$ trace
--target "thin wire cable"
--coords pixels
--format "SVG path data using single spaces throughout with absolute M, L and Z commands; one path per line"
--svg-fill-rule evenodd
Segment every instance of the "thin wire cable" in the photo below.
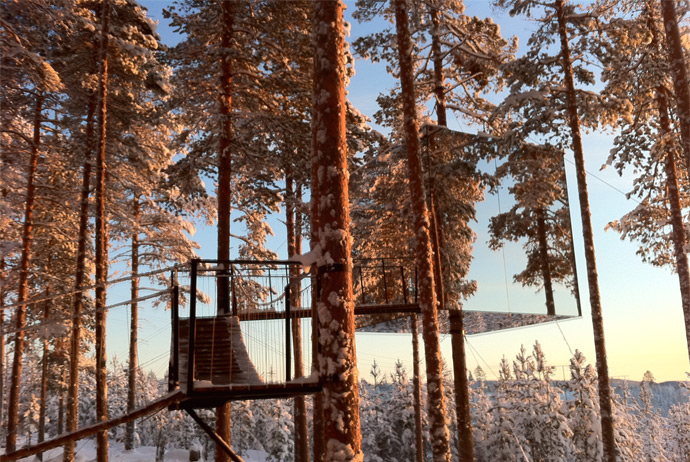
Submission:
M 501 246 L 502 260 L 503 261 L 504 279 L 508 313 L 511 313 L 511 307 L 509 289 L 508 279 L 507 272 L 507 264 L 505 252 L 505 246 Z M 499 216 L 502 212 L 500 196 L 500 188 L 497 188 L 496 194 Z M 494 175 L 497 171 L 497 161 L 494 156 Z
M 0 308 L 6 310 L 17 307 L 40 303 L 47 301 L 55 300 L 64 297 L 81 293 L 101 287 L 100 283 L 95 285 L 87 286 L 80 289 L 54 295 L 54 296 L 36 299 L 33 299 L 8 305 L 4 305 Z M 130 276 L 111 280 L 106 282 L 103 286 L 107 288 L 109 286 L 117 283 L 129 281 L 138 277 L 145 277 L 169 271 L 180 268 L 186 267 L 186 264 L 180 264 L 157 270 L 155 270 L 144 273 L 131 274 Z
M 585 170 L 587 174 L 596 179 L 600 182 L 618 192 L 622 195 L 628 200 L 635 201 L 638 205 L 642 203 L 635 198 L 628 196 L 628 193 L 626 193 L 617 187 L 603 179 L 599 177 L 595 174 L 588 170 Z M 567 158 L 565 160 L 572 165 L 575 165 L 574 161 Z
M 498 376 L 488 364 L 484 358 L 481 355 L 468 340 L 467 336 L 463 336 L 467 344 L 470 348 L 470 350 L 477 363 L 479 363 L 475 354 L 481 359 L 484 364 L 494 377 L 498 380 L 499 378 Z
M 563 331 L 557 318 L 556 317 L 555 322 L 560 332 L 567 347 L 568 348 L 571 355 L 572 356 L 574 355 L 573 351 Z
M 59 324 L 63 321 L 76 319 L 78 317 L 82 317 L 99 312 L 106 311 L 112 308 L 129 305 L 134 301 L 143 301 L 160 296 L 161 295 L 172 292 L 171 288 L 154 294 L 139 298 L 135 300 L 130 300 L 107 306 L 102 308 L 83 311 L 80 315 L 73 315 L 58 319 L 42 320 L 21 329 L 2 330 L 3 334 L 15 334 L 19 332 L 28 332 L 43 327 L 44 325 Z

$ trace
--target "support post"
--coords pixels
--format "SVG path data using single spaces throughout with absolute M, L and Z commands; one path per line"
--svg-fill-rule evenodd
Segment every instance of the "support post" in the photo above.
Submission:
M 173 287 L 171 312 L 172 338 L 172 349 L 170 358 L 169 373 L 169 393 L 179 387 L 179 287 L 175 280 Z
M 291 294 L 290 288 L 290 284 L 286 285 L 284 290 L 285 296 L 285 325 L 286 333 L 285 337 L 286 359 L 286 377 L 285 381 L 287 382 L 291 380 L 291 363 L 292 359 L 291 352 L 291 302 L 290 298 Z
M 211 438 L 215 443 L 225 451 L 232 461 L 237 462 L 245 462 L 243 458 L 233 451 L 233 450 L 221 436 L 205 422 L 198 415 L 193 409 L 185 407 L 184 409 L 195 421 Z
M 188 335 L 188 353 L 187 376 L 187 394 L 193 393 L 195 369 L 195 345 L 194 345 L 196 321 L 196 308 L 197 286 L 197 272 L 199 261 L 199 259 L 192 259 L 191 263 L 190 278 L 191 276 L 190 287 L 190 311 Z

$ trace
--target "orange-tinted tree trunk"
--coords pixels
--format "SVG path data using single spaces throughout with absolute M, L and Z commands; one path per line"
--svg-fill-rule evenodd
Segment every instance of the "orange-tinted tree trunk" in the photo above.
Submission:
M 572 149 L 574 154 L 585 254 L 595 348 L 601 416 L 602 435 L 604 454 L 604 459 L 609 462 L 616 462 L 615 443 L 611 396 L 610 381 L 605 344 L 601 301 L 599 288 L 592 228 L 582 142 L 570 50 L 566 22 L 566 14 L 564 0 L 556 0 L 554 6 L 558 22 L 558 29 L 560 40 L 562 65 L 564 76 L 567 118 L 572 140 Z
M 414 72 L 411 53 L 412 45 L 408 24 L 407 7 L 405 0 L 393 0 L 395 16 L 402 94 L 405 138 L 408 155 L 409 184 L 414 218 L 414 233 L 416 241 L 416 263 L 419 276 L 418 283 L 418 295 L 423 317 L 422 324 L 427 372 L 428 407 L 433 458 L 435 462 L 450 461 L 451 456 L 449 432 L 446 423 L 446 409 L 443 390 L 437 304 L 434 283 L 430 221 L 426 201 L 426 194 L 424 186 L 416 112 L 416 102 L 414 82 Z
M 351 273 L 352 269 L 346 131 L 345 117 L 346 111 L 345 88 L 345 41 L 343 25 L 343 4 L 340 0 L 314 2 L 314 30 L 315 37 L 313 119 L 314 141 L 313 152 L 316 174 L 314 185 L 318 188 L 317 241 L 321 256 L 317 264 L 320 287 L 317 306 L 319 326 L 320 360 L 320 371 L 323 384 L 323 407 L 324 461 L 362 461 L 358 385 L 355 346 L 354 302 Z
M 131 281 L 130 296 L 131 301 L 130 322 L 130 338 L 128 372 L 127 407 L 128 413 L 136 410 L 136 382 L 138 366 L 138 304 L 137 300 L 139 296 L 139 228 L 140 208 L 139 197 L 135 197 L 133 201 L 133 219 L 135 228 L 133 231 L 131 239 L 131 268 L 133 277 Z M 126 450 L 132 450 L 134 447 L 134 437 L 135 425 L 134 421 L 129 421 L 125 427 L 125 432 L 124 445 Z
M 301 254 L 301 228 L 299 216 L 299 212 L 296 207 L 298 196 L 295 192 L 292 176 L 288 171 L 286 175 L 286 221 L 288 248 L 288 257 Z M 306 401 L 304 396 L 296 396 L 294 400 L 295 460 L 309 462 L 308 425 L 306 411 Z M 292 338 L 294 365 L 294 378 L 296 379 L 304 376 L 304 370 L 302 344 L 301 319 L 295 316 L 292 320 Z M 290 285 L 291 307 L 294 311 L 300 307 L 300 296 L 299 267 L 290 268 L 291 273 Z
M 470 462 L 475 460 L 470 407 L 464 339 L 464 322 L 461 304 L 458 309 L 450 312 L 452 350 L 453 362 L 455 397 L 459 452 L 460 458 L 463 462 Z M 436 98 L 436 110 L 438 125 L 446 127 L 447 121 L 443 66 L 443 58 L 441 54 L 440 33 L 440 14 L 437 4 L 431 4 L 430 15 L 432 23 L 432 57 L 434 69 L 434 91 Z M 435 200 L 436 195 L 433 189 L 433 182 L 430 180 L 430 191 L 433 226 L 432 240 L 435 257 L 435 281 L 437 285 L 436 293 L 440 306 L 447 310 L 444 287 L 443 254 L 443 236 L 439 210 Z
M 668 47 L 672 70 L 682 145 L 686 160 L 686 165 L 690 172 L 690 90 L 688 86 L 688 77 L 675 9 L 673 2 L 669 0 L 660 0 L 661 4 Z M 669 148 L 665 161 L 665 166 L 667 177 L 667 186 L 671 210 L 671 219 L 673 230 L 673 241 L 676 260 L 676 267 L 680 282 L 681 296 L 686 334 L 686 342 L 690 359 L 690 271 L 688 267 L 688 259 L 685 247 L 687 243 L 685 233 L 676 172 L 676 166 L 673 151 Z M 664 89 L 658 89 L 656 98 L 659 108 L 661 128 L 664 133 L 670 133 L 671 125 L 668 116 L 668 103 Z
M 98 99 L 98 146 L 96 160 L 96 177 L 95 200 L 96 204 L 95 233 L 96 240 L 95 249 L 96 295 L 95 299 L 96 385 L 96 421 L 104 421 L 108 419 L 107 399 L 108 395 L 107 372 L 106 339 L 106 286 L 108 271 L 108 237 L 106 203 L 106 162 L 108 76 L 108 59 L 110 0 L 104 0 L 103 4 L 100 52 L 100 68 Z M 106 430 L 96 433 L 97 441 L 97 462 L 108 462 L 108 434 Z
M 667 44 L 667 54 L 671 68 L 672 77 L 678 114 L 678 121 L 683 149 L 686 159 L 686 167 L 690 175 L 690 92 L 687 65 L 686 67 L 685 57 L 679 29 L 675 4 L 675 0 L 659 0 L 660 2 Z M 686 317 L 690 315 L 686 313 Z
M 72 322 L 70 337 L 70 347 L 69 374 L 67 390 L 67 407 L 66 430 L 70 432 L 76 430 L 78 425 L 79 399 L 79 389 L 80 353 L 83 300 L 84 295 L 81 291 L 86 277 L 86 249 L 88 234 L 89 203 L 91 168 L 91 160 L 86 158 L 82 170 L 82 186 L 80 196 L 80 216 L 75 277 L 75 291 L 73 303 Z M 89 104 L 87 116 L 86 143 L 90 146 L 93 139 L 93 118 L 95 110 L 95 105 L 92 100 Z M 63 462 L 74 462 L 75 441 L 70 441 L 63 448 Z
M 17 297 L 18 305 L 14 316 L 16 333 L 14 343 L 14 352 L 8 403 L 6 444 L 5 449 L 7 453 L 12 452 L 16 449 L 18 418 L 19 396 L 22 371 L 22 364 L 25 347 L 25 337 L 24 328 L 26 324 L 26 314 L 27 308 L 24 302 L 28 301 L 29 291 L 29 269 L 32 256 L 31 251 L 33 236 L 33 217 L 35 201 L 35 179 L 38 162 L 41 131 L 43 96 L 39 94 L 36 98 L 34 120 L 33 135 L 27 174 L 27 186 L 25 212 L 22 240 L 22 248 L 19 272 L 19 283 Z
M 220 106 L 220 129 L 219 138 L 217 199 L 218 203 L 218 232 L 217 256 L 218 260 L 230 260 L 231 172 L 231 152 L 232 130 L 231 114 L 232 106 L 232 66 L 231 59 L 228 53 L 231 48 L 234 25 L 233 1 L 221 1 L 222 29 L 221 43 L 222 47 L 220 90 L 219 100 Z M 216 408 L 216 432 L 231 446 L 231 414 L 230 403 Z M 228 278 L 217 278 L 217 300 L 219 313 L 229 313 L 229 295 Z M 216 445 L 215 462 L 225 462 L 229 460 L 229 456 L 220 446 Z

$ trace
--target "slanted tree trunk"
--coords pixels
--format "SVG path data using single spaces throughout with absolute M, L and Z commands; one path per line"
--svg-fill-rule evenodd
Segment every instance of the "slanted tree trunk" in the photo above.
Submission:
M 43 96 L 40 94 L 36 97 L 33 127 L 33 135 L 27 173 L 27 182 L 25 214 L 22 238 L 22 247 L 19 272 L 19 282 L 17 296 L 17 306 L 15 314 L 15 329 L 14 352 L 8 403 L 7 422 L 7 428 L 5 452 L 13 452 L 16 448 L 18 421 L 19 398 L 22 370 L 22 364 L 25 347 L 25 337 L 24 328 L 26 324 L 26 307 L 25 303 L 28 299 L 29 293 L 29 269 L 32 257 L 31 249 L 33 237 L 33 218 L 35 199 L 35 179 L 38 162 L 42 119 Z
M 288 254 L 290 258 L 301 253 L 301 233 L 296 205 L 298 199 L 294 189 L 292 176 L 289 171 L 286 175 L 286 221 L 288 248 Z M 296 396 L 294 400 L 295 460 L 309 462 L 308 425 L 306 411 L 306 402 L 304 396 Z M 293 376 L 296 379 L 304 376 L 301 324 L 299 316 L 292 319 L 293 354 L 295 371 Z M 300 308 L 300 296 L 299 267 L 290 267 L 290 303 L 293 310 Z
M 408 24 L 407 5 L 404 0 L 393 0 L 394 7 L 402 93 L 405 139 L 407 147 L 410 193 L 414 218 L 415 250 L 418 273 L 418 294 L 423 317 L 422 327 L 424 342 L 427 373 L 428 407 L 433 458 L 435 462 L 450 461 L 451 456 L 449 432 L 446 423 L 446 409 L 443 388 L 437 306 L 434 284 L 432 247 L 429 215 L 426 203 L 426 194 L 424 186 L 416 112 L 416 103 L 413 66 L 411 53 L 412 45 Z
M 686 166 L 690 176 L 690 92 L 688 74 L 684 56 L 684 52 L 679 29 L 675 4 L 675 0 L 659 0 L 660 2 L 667 44 L 667 54 L 670 64 L 678 116 L 683 151 L 686 158 Z M 690 313 L 685 313 L 686 325 L 690 324 Z
M 674 85 L 682 145 L 686 160 L 686 165 L 690 173 L 690 93 L 688 77 L 684 57 L 684 52 L 680 37 L 674 3 L 669 0 L 660 0 L 672 72 Z M 685 248 L 687 241 L 684 228 L 675 161 L 673 151 L 669 148 L 665 160 L 665 166 L 667 177 L 667 186 L 671 211 L 672 232 L 677 274 L 679 278 L 688 352 L 690 359 L 690 271 L 688 267 L 688 258 Z M 668 115 L 668 102 L 664 88 L 658 88 L 656 95 L 657 103 L 659 110 L 661 127 L 664 134 L 671 133 L 671 125 Z
M 316 165 L 315 184 L 318 188 L 317 238 L 321 257 L 317 263 L 320 286 L 318 297 L 319 342 L 321 349 L 320 368 L 323 387 L 324 461 L 362 461 L 359 407 L 358 376 L 356 364 L 355 333 L 351 248 L 346 131 L 345 68 L 345 41 L 343 23 L 343 3 L 339 0 L 314 3 L 314 31 L 315 36 L 313 129 L 314 133 L 313 161 Z
M 459 452 L 460 458 L 463 462 L 470 462 L 475 460 L 470 407 L 464 339 L 464 323 L 461 305 L 458 310 L 454 310 L 449 313 L 451 325 L 451 335 L 454 375 L 455 397 Z M 430 9 L 430 14 L 432 25 L 432 42 L 431 47 L 434 70 L 434 90 L 437 105 L 436 109 L 438 126 L 447 127 L 447 122 L 443 65 L 443 59 L 441 55 L 440 32 L 440 16 L 437 4 L 433 3 Z M 442 253 L 443 245 L 443 236 L 439 210 L 435 200 L 436 195 L 433 189 L 433 182 L 430 180 L 430 189 L 433 233 L 432 240 L 435 256 L 435 281 L 437 285 L 436 293 L 441 307 L 447 310 L 444 284 L 443 257 Z
M 676 262 L 676 270 L 678 275 L 681 295 L 682 307 L 685 319 L 686 341 L 688 348 L 688 354 L 690 358 L 690 269 L 686 250 L 687 240 L 683 218 L 676 167 L 675 157 L 672 149 L 668 149 L 664 160 L 665 170 L 667 178 L 666 182 L 671 215 L 672 237 Z M 661 118 L 662 131 L 670 134 L 670 125 L 667 112 Z M 661 113 L 665 105 L 665 97 L 659 91 L 657 98 Z
M 136 389 L 138 366 L 138 302 L 136 301 L 139 296 L 139 243 L 140 201 L 139 197 L 135 197 L 133 201 L 133 214 L 134 228 L 131 239 L 131 267 L 133 276 L 131 282 L 131 308 L 129 357 L 128 372 L 127 412 L 133 412 L 136 408 Z M 134 449 L 134 441 L 135 421 L 131 420 L 125 425 L 125 434 L 124 445 L 126 450 L 130 450 Z
M 550 264 L 548 253 L 548 243 L 546 229 L 546 212 L 543 208 L 539 208 L 535 212 L 537 223 L 537 229 L 539 248 L 539 257 L 543 280 L 544 282 L 544 289 L 546 300 L 547 314 L 554 316 L 555 314 L 555 305 L 552 282 Z
M 221 41 L 222 49 L 219 103 L 220 109 L 220 129 L 219 138 L 217 199 L 218 203 L 218 239 L 217 256 L 218 260 L 225 261 L 230 260 L 231 176 L 231 158 L 232 124 L 231 118 L 232 102 L 232 64 L 229 52 L 232 46 L 232 38 L 234 31 L 234 21 L 233 2 L 223 1 L 221 5 L 221 18 L 222 30 Z M 230 446 L 231 442 L 231 414 L 230 403 L 216 407 L 216 430 L 222 439 Z M 219 313 L 228 313 L 230 309 L 228 278 L 217 278 L 217 300 Z M 230 458 L 220 446 L 216 444 L 215 457 L 215 462 L 227 462 Z
M 561 49 L 561 56 L 566 94 L 566 109 L 572 140 L 572 149 L 574 153 L 583 236 L 594 338 L 601 416 L 602 436 L 605 461 L 614 462 L 616 458 L 609 371 L 606 353 L 601 302 L 599 288 L 592 228 L 582 142 L 570 50 L 566 21 L 564 0 L 555 0 L 554 6 L 557 18 Z
M 108 88 L 108 60 L 110 0 L 103 0 L 100 54 L 100 68 L 97 115 L 98 123 L 98 145 L 96 163 L 96 179 L 95 198 L 96 206 L 95 229 L 95 265 L 96 279 L 95 302 L 96 391 L 96 421 L 104 421 L 108 419 L 107 399 L 108 395 L 107 372 L 106 339 L 106 287 L 108 271 L 108 239 L 106 201 L 107 104 Z M 101 431 L 96 434 L 97 440 L 97 462 L 108 462 L 108 431 Z
M 669 146 L 664 161 L 665 171 L 667 177 L 666 181 L 671 218 L 673 246 L 676 260 L 676 269 L 679 280 L 682 306 L 685 317 L 686 343 L 688 347 L 688 354 L 690 358 L 690 326 L 687 321 L 690 317 L 690 270 L 686 251 L 687 239 L 683 219 L 674 151 Z M 659 111 L 659 120 L 663 138 L 672 137 L 672 128 L 669 113 L 669 107 L 665 88 L 659 87 L 656 92 L 656 100 Z

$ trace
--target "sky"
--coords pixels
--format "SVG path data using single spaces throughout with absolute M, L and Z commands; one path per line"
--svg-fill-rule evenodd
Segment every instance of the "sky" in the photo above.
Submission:
M 621 241 L 617 232 L 605 230 L 606 225 L 632 209 L 635 203 L 624 196 L 632 184 L 632 176 L 619 177 L 613 168 L 601 169 L 612 146 L 613 133 L 589 133 L 584 136 L 585 158 L 601 296 L 609 371 L 612 377 L 639 381 L 647 370 L 652 371 L 657 381 L 684 380 L 690 370 L 677 276 L 668 269 L 656 268 L 643 263 L 636 254 L 637 244 Z M 559 322 L 467 337 L 467 361 L 470 371 L 480 365 L 490 379 L 495 378 L 502 357 L 512 360 L 523 345 L 530 352 L 535 340 L 540 342 L 550 364 L 556 367 L 556 379 L 568 378 L 567 366 L 574 350 L 581 350 L 593 365 L 595 358 L 582 239 L 572 154 L 566 152 L 566 163 L 583 312 L 583 317 Z M 485 202 L 478 205 L 479 221 L 473 226 L 479 237 L 470 278 L 477 278 L 480 293 L 490 293 L 497 300 L 505 300 L 503 312 L 513 308 L 509 301 L 518 299 L 520 290 L 513 285 L 511 267 L 519 263 L 509 250 L 504 256 L 486 250 L 486 229 L 488 217 L 497 211 L 500 203 L 505 209 L 507 196 L 487 196 Z M 383 371 L 391 371 L 398 359 L 412 370 L 411 335 L 357 333 L 357 353 L 361 379 L 370 379 L 369 370 L 374 359 Z M 357 59 L 355 66 L 356 73 L 348 88 L 348 97 L 360 111 L 371 117 L 377 109 L 376 97 L 394 85 L 384 66 Z M 167 364 L 169 345 L 169 314 L 158 308 L 142 312 L 142 335 L 140 360 L 162 374 Z M 531 24 L 490 8 L 486 0 L 466 0 L 466 14 L 494 18 L 505 37 L 517 35 L 521 44 L 526 42 Z M 125 309 L 109 315 L 110 356 L 116 355 L 123 361 L 126 357 L 126 346 L 116 332 L 127 325 Z M 139 0 L 159 22 L 158 32 L 165 44 L 180 39 L 167 28 L 160 12 L 170 2 L 166 0 Z M 196 239 L 203 243 L 200 255 L 209 259 L 215 256 L 215 227 L 199 227 Z M 274 227 L 277 235 L 268 245 L 285 258 L 286 239 L 280 227 Z M 450 336 L 443 335 L 441 343 L 444 360 L 452 365 Z M 379 25 L 361 25 L 353 20 L 351 40 Z M 534 313 L 543 313 L 545 309 L 542 294 L 534 294 Z M 467 310 L 484 308 L 471 300 L 466 305 Z M 346 20 L 355 8 L 352 1 L 346 13 Z M 451 128 L 461 129 L 459 122 L 451 122 Z M 568 307 L 565 314 L 574 314 L 573 307 Z

